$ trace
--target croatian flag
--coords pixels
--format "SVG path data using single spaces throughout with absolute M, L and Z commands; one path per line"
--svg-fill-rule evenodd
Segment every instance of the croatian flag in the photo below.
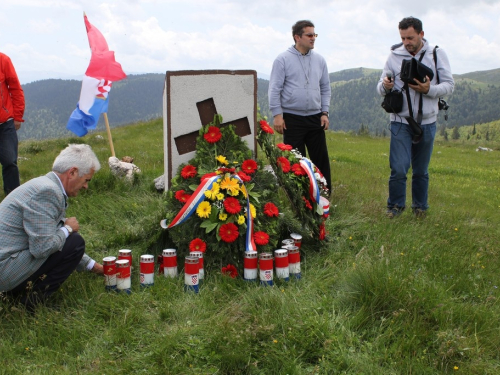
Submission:
M 108 94 L 111 88 L 113 82 L 126 78 L 126 74 L 124 73 L 120 64 L 115 61 L 114 52 L 109 50 L 106 40 L 99 30 L 89 22 L 86 15 L 84 13 L 84 20 L 91 50 L 91 60 L 82 82 L 80 97 L 77 107 L 70 116 L 66 128 L 81 137 L 87 134 L 88 130 L 96 128 L 100 114 L 108 111 Z

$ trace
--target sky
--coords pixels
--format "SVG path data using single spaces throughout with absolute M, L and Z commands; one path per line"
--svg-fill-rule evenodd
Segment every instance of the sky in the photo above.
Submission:
M 49 78 L 81 79 L 90 61 L 90 51 L 83 18 L 84 11 L 90 22 L 102 32 L 126 74 L 157 73 L 179 70 L 230 69 L 257 70 L 259 77 L 268 78 L 276 56 L 293 44 L 291 27 L 297 20 L 310 19 L 315 25 L 315 31 L 318 35 L 314 49 L 325 58 L 330 72 L 359 67 L 382 69 L 392 44 L 400 42 L 398 23 L 403 17 L 412 16 L 422 19 L 425 38 L 432 44 L 437 44 L 447 52 L 454 75 L 500 68 L 500 0 L 418 0 L 413 3 L 399 0 L 186 0 L 1 0 L 0 16 L 0 52 L 7 54 L 12 60 L 22 83 Z

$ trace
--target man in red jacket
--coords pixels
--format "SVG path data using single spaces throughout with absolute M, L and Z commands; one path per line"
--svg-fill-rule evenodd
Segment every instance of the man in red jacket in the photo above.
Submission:
M 12 62 L 7 55 L 0 53 L 0 98 L 1 102 L 0 113 L 0 164 L 2 165 L 3 185 L 5 196 L 20 185 L 19 171 L 17 166 L 18 150 L 18 143 L 17 130 L 21 127 L 25 106 L 24 94 Z

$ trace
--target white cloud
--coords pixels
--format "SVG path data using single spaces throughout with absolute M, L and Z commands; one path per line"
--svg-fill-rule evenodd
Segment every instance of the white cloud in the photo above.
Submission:
M 49 0 L 3 0 L 1 14 L 23 14 L 22 20 L 4 16 L 0 28 L 0 50 L 10 55 L 18 71 L 54 71 L 63 74 L 83 74 L 91 57 L 82 16 L 85 11 L 91 23 L 103 33 L 119 61 L 127 72 L 163 72 L 167 70 L 194 69 L 254 69 L 261 73 L 269 73 L 275 57 L 292 44 L 291 26 L 298 19 L 312 19 L 319 35 L 315 49 L 326 58 L 330 71 L 359 67 L 382 68 L 391 45 L 399 41 L 398 22 L 410 13 L 407 3 L 396 0 L 371 0 L 360 2 L 349 0 L 292 0 L 287 2 L 263 0 Z M 500 59 L 500 0 L 471 1 L 467 0 L 421 0 L 410 10 L 413 15 L 422 19 L 426 36 L 431 44 L 437 44 L 447 51 L 454 73 L 460 73 L 498 68 Z

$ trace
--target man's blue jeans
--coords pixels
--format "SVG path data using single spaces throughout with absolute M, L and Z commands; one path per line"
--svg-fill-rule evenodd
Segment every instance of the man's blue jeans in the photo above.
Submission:
M 0 124 L 0 164 L 2 165 L 3 185 L 5 196 L 20 185 L 19 171 L 17 166 L 18 150 L 18 141 L 17 132 L 14 125 L 14 121 L 11 119 L 4 123 Z
M 421 125 L 423 132 L 422 138 L 419 143 L 413 145 L 411 132 L 408 125 L 400 122 L 391 122 L 390 161 L 391 174 L 389 180 L 389 195 L 387 206 L 388 210 L 404 210 L 406 201 L 406 188 L 407 174 L 411 165 L 412 169 L 412 209 L 428 210 L 428 191 L 429 181 L 428 168 L 433 148 L 434 140 L 436 132 L 436 123 Z

